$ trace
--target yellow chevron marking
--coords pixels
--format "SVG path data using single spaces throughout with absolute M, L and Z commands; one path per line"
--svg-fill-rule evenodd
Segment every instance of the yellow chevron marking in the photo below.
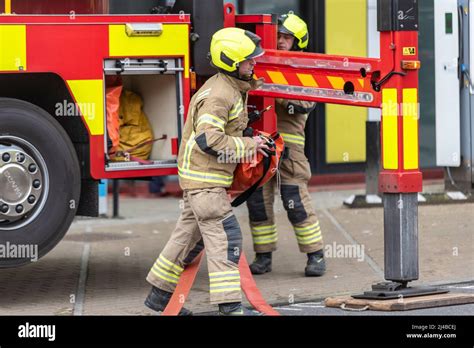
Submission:
M 329 76 L 327 77 L 333 88 L 339 90 L 343 90 L 345 82 L 343 78 L 339 77 Z
M 274 84 L 277 84 L 288 85 L 288 83 L 286 79 L 282 73 L 277 71 L 267 71 L 267 73 L 271 79 Z
M 308 74 L 297 74 L 297 76 L 304 87 L 319 87 L 312 75 Z

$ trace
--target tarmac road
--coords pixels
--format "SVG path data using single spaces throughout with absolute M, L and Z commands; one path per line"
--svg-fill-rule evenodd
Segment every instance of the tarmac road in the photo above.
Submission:
M 458 316 L 456 315 L 464 316 L 474 316 L 474 304 L 469 304 L 453 306 L 449 306 L 432 308 L 404 311 L 383 312 L 381 311 L 364 311 L 360 312 L 344 310 L 336 308 L 326 308 L 323 301 L 318 301 L 316 302 L 310 302 L 278 307 L 273 307 L 283 315 L 288 316 L 296 315 L 301 316 L 322 316 L 326 315 L 337 316 L 358 316 L 362 315 L 383 316 L 405 316 L 409 315 L 418 316 Z M 450 284 L 438 287 L 443 289 L 447 289 L 451 292 L 468 293 L 474 294 L 474 282 L 466 282 L 468 283 L 454 284 Z

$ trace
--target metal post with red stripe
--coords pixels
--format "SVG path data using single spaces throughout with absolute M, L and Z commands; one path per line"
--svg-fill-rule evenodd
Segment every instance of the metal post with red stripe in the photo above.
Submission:
M 374 285 L 373 291 L 365 293 L 362 297 L 381 298 L 418 295 L 422 293 L 437 293 L 438 289 L 416 288 L 407 288 L 407 282 L 418 279 L 418 192 L 422 192 L 422 175 L 419 169 L 419 133 L 418 129 L 419 113 L 418 92 L 420 63 L 418 59 L 418 0 L 378 0 L 378 29 L 381 33 L 381 59 L 325 55 L 311 53 L 278 51 L 269 49 L 263 57 L 258 58 L 255 72 L 256 78 L 264 77 L 266 82 L 260 89 L 252 92 L 253 96 L 306 100 L 325 103 L 339 104 L 363 107 L 382 108 L 381 140 L 383 169 L 380 174 L 379 184 L 380 192 L 384 193 L 384 210 L 385 278 L 391 282 Z
M 418 105 L 418 33 L 418 11 L 415 1 L 394 1 L 391 5 L 393 11 L 402 12 L 405 19 L 392 20 L 390 24 L 385 15 L 379 11 L 379 31 L 381 31 L 381 55 L 387 58 L 382 62 L 392 75 L 382 87 L 382 116 L 381 133 L 382 171 L 379 176 L 379 188 L 383 195 L 384 210 L 385 278 L 402 284 L 418 279 L 418 202 L 417 193 L 422 191 L 422 175 L 419 169 L 418 125 L 419 110 Z M 379 1 L 381 6 L 385 3 L 389 1 Z M 414 62 L 410 67 L 408 62 Z
M 418 59 L 418 37 L 419 23 L 418 0 L 378 0 L 378 29 L 381 33 L 381 60 L 384 77 L 374 87 L 382 92 L 381 152 L 383 169 L 379 176 L 379 189 L 383 194 L 384 216 L 384 267 L 385 279 L 391 281 L 374 285 L 371 291 L 353 297 L 376 299 L 397 298 L 444 292 L 434 288 L 412 288 L 407 286 L 408 282 L 419 279 L 418 252 L 418 193 L 422 191 L 422 175 L 419 169 L 419 108 L 418 95 L 420 63 Z

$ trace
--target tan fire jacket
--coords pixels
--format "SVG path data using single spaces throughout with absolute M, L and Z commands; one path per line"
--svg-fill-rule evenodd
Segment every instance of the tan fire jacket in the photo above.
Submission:
M 219 72 L 208 80 L 191 99 L 189 110 L 184 128 L 178 159 L 179 179 L 182 190 L 218 187 L 230 187 L 233 181 L 233 173 L 238 163 L 246 158 L 250 158 L 255 153 L 257 144 L 252 138 L 243 137 L 243 132 L 246 128 L 248 123 L 247 102 L 248 91 L 258 87 L 261 81 L 244 82 Z
M 304 153 L 305 141 L 305 127 L 308 116 L 309 113 L 315 109 L 317 103 L 305 101 L 293 100 L 276 99 L 276 110 L 278 125 L 278 130 L 285 142 L 285 146 L 289 148 L 289 158 L 298 161 L 307 159 Z

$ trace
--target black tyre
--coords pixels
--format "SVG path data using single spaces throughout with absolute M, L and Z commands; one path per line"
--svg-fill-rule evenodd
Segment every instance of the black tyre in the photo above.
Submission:
M 71 224 L 76 213 L 79 201 L 81 180 L 79 163 L 72 143 L 64 130 L 52 116 L 42 109 L 32 104 L 14 99 L 0 98 L 0 268 L 19 266 L 37 260 L 49 252 L 64 236 Z

